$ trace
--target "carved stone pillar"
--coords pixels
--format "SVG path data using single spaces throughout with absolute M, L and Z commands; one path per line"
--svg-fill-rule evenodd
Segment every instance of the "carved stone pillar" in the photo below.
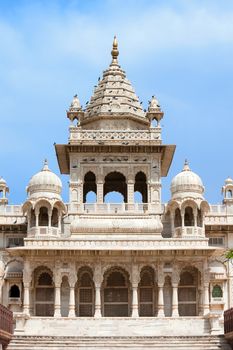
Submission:
M 70 287 L 70 292 L 69 307 L 69 317 L 75 317 L 75 287 L 76 286 L 72 285 Z
M 98 264 L 95 266 L 93 279 L 95 284 L 95 308 L 94 317 L 102 317 L 101 308 L 101 286 L 103 279 L 102 271 L 101 266 L 102 265 Z
M 184 210 L 181 210 L 181 226 L 182 236 L 184 233 L 184 225 L 185 227 L 184 222 Z
M 77 185 L 78 197 L 78 203 L 81 204 L 83 203 L 83 182 L 80 180 L 79 180 Z
M 60 317 L 61 315 L 61 276 L 59 272 L 57 272 L 56 271 L 54 280 L 55 288 L 55 293 L 54 310 L 54 317 Z
M 127 203 L 129 204 L 133 204 L 134 202 L 134 180 L 132 179 L 128 179 L 127 186 Z
M 171 229 L 172 237 L 174 237 L 175 233 L 175 227 L 174 223 L 175 217 L 175 213 L 173 212 L 172 211 L 170 215 L 171 225 Z
M 178 264 L 173 264 L 172 279 L 172 316 L 175 317 L 179 316 L 178 305 L 178 286 L 180 278 L 180 274 L 179 269 L 177 265 Z
M 172 316 L 175 317 L 179 316 L 178 307 L 178 286 L 177 284 L 173 284 L 172 287 Z
M 197 215 L 198 213 L 196 208 L 193 212 L 194 216 L 194 227 L 197 228 Z
M 61 231 L 61 227 L 62 215 L 63 214 L 59 213 L 58 220 L 58 229 L 60 233 Z
M 163 291 L 164 281 L 163 264 L 159 264 L 158 267 L 158 317 L 163 317 L 165 316 L 164 311 L 164 295 Z
M 52 213 L 49 213 L 48 216 L 48 226 L 50 229 L 51 225 L 52 217 Z
M 24 282 L 24 301 L 23 310 L 24 314 L 25 314 L 29 315 L 30 301 L 29 295 L 30 283 L 26 282 Z
M 75 285 L 77 281 L 77 274 L 75 272 L 75 266 L 73 266 L 73 272 L 69 277 L 70 292 L 69 305 L 69 317 L 75 317 Z
M 203 310 L 204 315 L 208 314 L 210 310 L 209 307 L 209 283 L 204 283 L 204 295 Z
M 140 281 L 140 274 L 138 265 L 133 265 L 132 268 L 131 282 L 132 284 L 132 317 L 139 317 L 138 298 L 138 285 Z
M 39 225 L 39 213 L 37 212 L 35 213 L 36 221 L 36 227 L 40 226 Z
M 54 317 L 60 317 L 61 315 L 61 300 L 60 296 L 61 292 L 60 284 L 56 284 L 55 287 L 55 295 L 54 312 Z
M 163 284 L 158 284 L 158 317 L 164 317 L 164 305 L 163 288 Z
M 23 312 L 28 315 L 30 314 L 30 295 L 29 290 L 30 292 L 31 275 L 32 273 L 29 261 L 25 261 L 24 263 L 23 276 L 24 293 L 23 306 Z
M 103 203 L 104 195 L 104 188 L 103 190 L 104 185 L 103 181 L 98 180 L 97 185 L 97 203 Z

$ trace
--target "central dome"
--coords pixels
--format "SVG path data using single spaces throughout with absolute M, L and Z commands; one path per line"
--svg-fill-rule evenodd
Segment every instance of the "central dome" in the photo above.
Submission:
M 189 166 L 187 161 L 185 161 L 184 167 L 182 171 L 173 178 L 171 184 L 171 191 L 172 197 L 173 199 L 183 197 L 188 197 L 203 198 L 204 188 L 201 178 L 195 173 L 190 170 Z

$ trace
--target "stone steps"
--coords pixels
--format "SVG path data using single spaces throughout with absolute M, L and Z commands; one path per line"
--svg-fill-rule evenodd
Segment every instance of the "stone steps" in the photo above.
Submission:
M 211 336 L 173 337 L 116 337 L 69 337 L 29 336 L 20 336 L 18 335 L 13 337 L 11 342 L 6 350 L 59 350 L 67 348 L 69 350 L 74 350 L 83 349 L 90 350 L 97 349 L 101 350 L 108 349 L 118 350 L 129 349 L 143 350 L 148 349 L 162 349 L 185 350 L 190 348 L 193 350 L 229 350 L 232 348 L 227 343 L 223 336 Z

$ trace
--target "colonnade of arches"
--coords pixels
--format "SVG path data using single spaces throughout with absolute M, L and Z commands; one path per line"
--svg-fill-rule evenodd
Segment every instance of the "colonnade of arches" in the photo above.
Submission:
M 201 228 L 203 229 L 204 225 L 204 220 L 205 216 L 209 209 L 209 204 L 204 200 L 200 203 L 193 199 L 189 199 L 182 202 L 181 204 L 174 200 L 170 201 L 167 207 L 166 216 L 167 220 L 169 220 L 171 225 L 171 232 L 173 236 L 176 230 L 177 229 L 185 229 L 186 227 Z
M 78 271 L 75 283 L 70 280 L 69 275 L 64 274 L 58 284 L 52 271 L 48 268 L 42 266 L 35 269 L 33 275 L 31 292 L 29 300 L 31 313 L 36 316 L 59 316 L 66 317 L 70 316 L 77 317 L 91 317 L 96 316 L 96 311 L 99 307 L 100 312 L 99 316 L 108 317 L 128 317 L 136 315 L 140 317 L 171 316 L 197 316 L 203 313 L 203 305 L 207 302 L 200 299 L 201 275 L 198 269 L 194 267 L 187 267 L 181 270 L 179 280 L 174 284 L 171 274 L 165 275 L 162 283 L 157 281 L 156 272 L 151 266 L 144 266 L 140 272 L 140 277 L 137 284 L 131 282 L 130 274 L 123 268 L 116 266 L 111 267 L 104 272 L 101 284 L 96 285 L 92 269 L 87 266 L 81 267 Z
M 28 224 L 28 229 L 35 227 L 50 227 L 61 228 L 61 223 L 62 217 L 66 211 L 66 208 L 62 201 L 57 201 L 54 203 L 50 203 L 50 201 L 45 199 L 39 199 L 36 203 L 32 204 L 30 200 L 24 203 L 23 209 L 27 216 Z
M 103 202 L 126 203 L 131 201 L 139 203 L 147 203 L 148 201 L 147 178 L 144 172 L 141 171 L 137 172 L 132 181 L 128 181 L 125 176 L 125 175 L 117 171 L 113 171 L 107 174 L 104 178 L 104 182 L 97 183 L 96 175 L 92 171 L 88 171 L 84 176 L 83 187 L 83 203 L 93 203 L 98 200 L 103 203 Z M 133 192 L 133 198 L 129 199 L 130 196 L 132 196 L 131 192 Z

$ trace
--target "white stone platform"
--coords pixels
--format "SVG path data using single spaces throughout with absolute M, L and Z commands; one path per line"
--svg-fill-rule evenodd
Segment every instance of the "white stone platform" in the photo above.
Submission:
M 213 328 L 209 319 L 202 317 L 184 317 L 174 318 L 170 317 L 162 318 L 153 317 L 127 318 L 113 318 L 109 317 L 95 318 L 88 318 L 84 317 L 80 318 L 56 318 L 52 317 L 48 318 L 40 317 L 33 317 L 26 319 L 17 316 L 15 334 L 19 334 L 33 336 L 66 336 L 89 337 L 108 337 L 115 336 L 119 337 L 126 336 L 131 337 L 140 336 L 147 336 L 151 337 L 158 336 L 199 336 L 213 334 L 223 334 L 222 326 L 218 323 Z

